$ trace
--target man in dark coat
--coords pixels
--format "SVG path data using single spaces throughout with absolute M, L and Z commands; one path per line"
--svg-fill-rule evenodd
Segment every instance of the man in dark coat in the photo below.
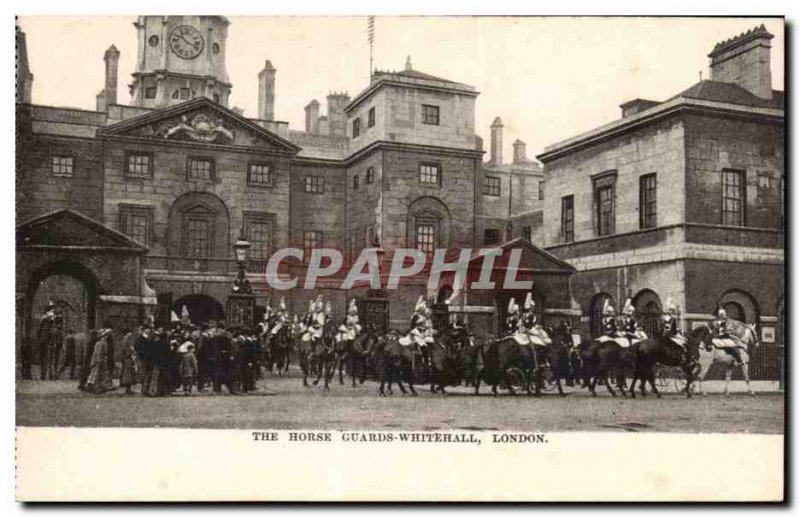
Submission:
M 239 394 L 236 387 L 238 368 L 238 361 L 231 335 L 225 328 L 224 323 L 219 323 L 217 331 L 212 339 L 212 343 L 216 343 L 216 352 L 218 352 L 217 373 L 215 380 L 214 392 L 221 392 L 221 386 L 225 385 L 228 390 L 231 394 Z

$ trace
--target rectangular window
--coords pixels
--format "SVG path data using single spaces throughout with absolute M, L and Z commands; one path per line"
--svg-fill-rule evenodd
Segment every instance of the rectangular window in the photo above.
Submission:
M 129 178 L 152 178 L 152 168 L 153 162 L 152 155 L 148 153 L 126 153 L 126 163 L 125 176 Z
M 353 188 L 354 190 L 358 190 L 359 188 L 359 177 L 358 175 L 354 175 L 353 178 Z
M 597 211 L 597 235 L 602 236 L 613 234 L 614 229 L 613 196 L 613 185 L 598 187 L 595 192 Z
M 501 240 L 500 237 L 500 230 L 496 229 L 484 229 L 484 246 L 493 246 L 499 244 Z
M 422 120 L 423 124 L 434 125 L 439 125 L 440 121 L 439 114 L 439 107 L 432 105 L 426 105 L 422 104 Z
M 544 200 L 545 198 L 544 186 L 544 182 L 539 180 L 538 185 L 538 199 L 540 200 Z
M 361 119 L 357 118 L 352 121 L 352 135 L 354 139 L 360 135 L 360 120 Z
M 189 158 L 187 168 L 187 179 L 200 180 L 212 180 L 214 176 L 214 163 L 212 159 L 208 158 Z
M 272 226 L 270 221 L 255 219 L 250 219 L 247 224 L 247 237 L 252 246 L 249 252 L 250 259 L 256 261 L 267 261 L 271 255 L 272 233 Z
M 484 187 L 483 191 L 484 195 L 495 196 L 500 196 L 501 192 L 501 181 L 499 177 L 486 176 L 484 179 Z
M 249 185 L 264 186 L 272 186 L 271 169 L 270 164 L 260 163 L 250 163 L 248 166 L 248 172 L 247 181 Z
M 156 87 L 147 87 L 145 90 L 145 98 L 148 99 L 153 99 L 156 97 L 157 89 Z
M 369 167 L 366 171 L 366 180 L 365 180 L 367 184 L 370 184 L 374 182 L 374 167 Z
M 180 95 L 180 100 L 188 100 L 190 97 L 190 89 L 188 88 L 181 88 L 180 90 L 179 97 Z
M 306 193 L 322 194 L 324 191 L 324 178 L 320 176 L 305 176 L 304 181 L 304 189 Z
M 373 107 L 369 109 L 368 114 L 368 122 L 367 124 L 369 129 L 375 125 L 375 108 Z
M 145 206 L 121 205 L 119 208 L 119 223 L 118 227 L 120 232 L 144 245 L 150 245 L 150 239 L 152 220 L 153 208 Z
M 420 250 L 428 254 L 433 254 L 435 249 L 435 238 L 434 225 L 430 224 L 418 224 L 416 228 L 416 249 Z
M 187 221 L 186 249 L 185 255 L 188 257 L 201 258 L 209 256 L 210 232 L 210 223 L 207 219 L 189 218 Z
M 640 229 L 653 228 L 657 226 L 656 206 L 657 198 L 657 178 L 655 173 L 640 176 L 640 204 L 639 208 L 640 212 Z
M 744 226 L 745 222 L 744 211 L 744 175 L 743 171 L 737 170 L 723 170 L 722 175 L 722 224 L 729 226 Z
M 562 204 L 561 231 L 563 242 L 572 242 L 574 239 L 574 195 L 570 195 L 562 198 Z
M 58 176 L 69 177 L 73 176 L 74 166 L 74 159 L 70 156 L 52 156 L 51 169 L 54 176 Z
M 322 232 L 313 230 L 314 231 L 304 231 L 303 236 L 304 256 L 304 260 L 308 261 L 310 258 L 311 250 L 322 247 L 322 243 L 323 239 Z
M 438 164 L 422 163 L 420 165 L 420 182 L 426 184 L 437 185 L 441 185 L 440 176 L 440 167 Z
M 532 239 L 532 230 L 531 226 L 525 226 L 523 229 L 523 238 L 531 243 Z

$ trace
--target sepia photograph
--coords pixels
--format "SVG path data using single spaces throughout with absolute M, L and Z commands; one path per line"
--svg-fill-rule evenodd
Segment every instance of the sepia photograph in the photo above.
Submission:
M 786 408 L 785 127 L 786 21 L 783 17 L 289 16 L 185 15 L 83 16 L 21 15 L 15 19 L 15 397 L 18 500 L 606 500 L 783 501 Z M 446 483 L 439 492 L 319 491 L 229 492 L 223 487 L 188 494 L 165 484 L 153 492 L 73 492 L 69 472 L 93 465 L 46 464 L 48 454 L 76 445 L 157 441 L 159 449 L 121 452 L 118 461 L 141 454 L 183 454 L 172 438 L 188 447 L 236 447 L 236 459 L 277 454 L 278 444 L 311 456 L 353 449 L 360 456 L 446 454 L 457 465 L 463 450 L 527 471 L 523 455 L 574 457 L 594 439 L 613 471 L 613 450 L 627 450 L 636 462 L 690 445 L 672 459 L 726 469 L 740 465 L 748 490 L 695 482 L 696 493 L 649 488 L 631 493 L 610 478 L 602 494 L 574 483 L 571 495 L 528 489 L 484 494 Z

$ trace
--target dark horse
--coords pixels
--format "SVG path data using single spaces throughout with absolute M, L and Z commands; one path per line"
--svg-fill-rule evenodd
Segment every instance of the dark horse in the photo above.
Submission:
M 336 348 L 337 356 L 336 361 L 338 366 L 339 378 L 339 383 L 344 385 L 343 371 L 347 365 L 347 369 L 352 379 L 352 387 L 356 387 L 356 379 L 358 376 L 359 384 L 363 384 L 366 380 L 367 368 L 367 359 L 371 349 L 375 342 L 377 335 L 373 325 L 368 325 L 365 329 L 352 340 L 344 340 L 337 343 Z
M 514 386 L 523 387 L 530 393 L 531 375 L 537 364 L 542 364 L 544 354 L 533 349 L 543 347 L 522 346 L 511 336 L 507 336 L 482 345 L 476 358 L 474 383 L 475 387 L 475 394 L 478 394 L 481 380 L 492 386 L 492 393 L 497 396 L 497 386 L 502 384 L 506 386 L 512 395 L 516 393 Z M 540 383 L 534 383 L 537 387 Z
M 649 382 L 654 393 L 660 399 L 661 395 L 656 387 L 655 380 L 654 368 L 657 363 L 667 366 L 676 366 L 682 369 L 687 380 L 686 389 L 687 397 L 691 397 L 693 375 L 699 356 L 699 343 L 698 334 L 703 332 L 703 328 L 697 328 L 687 340 L 685 349 L 673 342 L 670 338 L 660 335 L 636 343 L 633 347 L 635 364 L 633 380 L 630 387 L 630 395 L 635 398 L 635 386 L 638 379 L 640 381 L 641 395 L 646 396 L 645 382 Z
M 303 373 L 303 385 L 308 387 L 307 376 L 315 372 L 317 376 L 313 383 L 314 385 L 318 385 L 320 380 L 324 377 L 324 388 L 329 390 L 329 382 L 333 375 L 335 360 L 335 354 L 334 347 L 336 328 L 332 321 L 327 321 L 323 327 L 322 336 L 318 339 L 313 339 L 306 341 L 301 341 L 298 347 L 300 358 L 300 366 Z
M 289 324 L 284 324 L 275 335 L 271 333 L 263 336 L 262 343 L 263 348 L 266 352 L 266 368 L 268 372 L 272 373 L 274 367 L 276 372 L 279 376 L 288 372 L 289 363 L 292 338 L 292 331 Z
M 595 389 L 598 379 L 604 383 L 612 395 L 616 398 L 617 394 L 611 384 L 610 375 L 612 375 L 620 392 L 625 396 L 625 368 L 633 364 L 633 346 L 624 348 L 614 340 L 596 339 L 580 349 L 580 354 L 584 384 L 593 396 L 597 395 Z
M 379 392 L 382 397 L 386 394 L 384 388 L 388 382 L 388 393 L 392 393 L 391 386 L 393 382 L 397 383 L 403 394 L 407 394 L 402 381 L 407 383 L 412 395 L 418 395 L 413 385 L 413 372 L 415 364 L 421 361 L 420 355 L 415 345 L 404 346 L 399 343 L 400 334 L 392 330 L 387 336 L 378 336 L 372 349 L 372 354 L 380 382 Z
M 448 329 L 430 347 L 429 353 L 431 365 L 430 389 L 432 393 L 440 392 L 445 395 L 445 386 L 460 384 L 469 368 L 469 360 L 472 350 L 472 343 L 466 332 L 457 334 Z
M 563 378 L 568 385 L 572 385 L 572 373 L 570 355 L 570 346 L 572 342 L 572 328 L 563 320 L 556 328 L 547 330 L 551 343 L 536 357 L 540 359 L 538 363 L 540 367 L 533 377 L 533 380 L 536 384 L 537 395 L 543 387 L 545 381 L 555 382 L 559 395 L 565 396 L 561 382 Z M 545 365 L 549 370 L 549 377 L 545 372 Z

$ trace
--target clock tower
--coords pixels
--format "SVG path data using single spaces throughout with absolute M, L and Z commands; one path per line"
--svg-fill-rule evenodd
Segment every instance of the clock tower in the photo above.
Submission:
M 227 107 L 231 88 L 225 64 L 225 56 L 228 20 L 221 16 L 140 16 L 134 24 L 138 37 L 138 56 L 133 82 L 130 86 L 133 104 L 141 107 L 159 108 L 183 102 L 199 96 L 204 96 Z

